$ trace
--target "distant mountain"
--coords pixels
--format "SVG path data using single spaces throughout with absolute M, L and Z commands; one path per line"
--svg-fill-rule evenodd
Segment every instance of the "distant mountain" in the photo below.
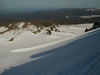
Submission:
M 78 23 L 78 21 L 79 21 L 83 22 L 81 21 L 86 22 L 84 21 L 89 22 L 91 22 L 96 21 L 100 19 L 99 17 L 91 18 L 91 20 L 89 19 L 81 19 L 80 16 L 84 16 L 95 15 L 99 15 L 100 13 L 100 8 L 64 8 L 62 9 L 51 10 L 43 11 L 38 11 L 34 12 L 30 11 L 32 12 L 28 11 L 30 12 L 25 12 L 12 14 L 0 15 L 0 23 L 3 22 L 10 22 L 23 21 L 27 21 L 42 20 L 51 20 L 64 21 L 65 22 L 66 21 L 67 23 L 66 18 L 66 16 L 69 16 L 67 19 L 68 20 L 73 23 L 74 19 L 76 23 L 76 19 Z

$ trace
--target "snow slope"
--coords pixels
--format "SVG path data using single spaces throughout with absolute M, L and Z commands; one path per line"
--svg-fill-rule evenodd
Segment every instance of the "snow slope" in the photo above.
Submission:
M 58 27 L 58 29 L 62 32 L 52 32 L 52 35 L 46 35 L 46 33 L 44 29 L 42 32 L 41 32 L 37 34 L 33 34 L 30 30 L 29 32 L 29 29 L 22 30 L 18 30 L 12 31 L 14 30 L 4 33 L 6 34 L 1 34 L 0 37 L 0 53 L 2 53 L 2 51 L 8 51 L 15 52 L 17 50 L 21 52 L 23 49 L 26 51 L 25 49 L 27 48 L 29 50 L 34 48 L 39 47 L 42 45 L 42 46 L 48 44 L 46 43 L 57 42 L 59 40 L 68 40 L 74 38 L 83 34 L 84 34 L 84 31 L 86 27 L 90 28 L 89 27 L 93 25 L 91 24 L 82 24 L 80 25 L 64 26 Z M 12 38 L 13 37 L 14 37 L 14 41 L 9 42 L 8 40 Z M 0 29 L 1 31 L 2 29 L 2 28 Z M 20 24 L 21 25 L 24 23 Z
M 70 46 L 67 46 L 72 42 L 74 42 L 72 41 L 77 39 L 79 39 L 74 37 L 76 37 L 84 34 L 84 29 L 88 26 L 89 28 L 92 24 L 85 24 L 81 25 L 78 25 L 74 26 L 76 25 L 68 26 L 67 27 L 65 26 L 59 27 L 60 30 L 62 30 L 62 32 L 53 32 L 53 34 L 51 35 L 45 35 L 44 33 L 45 31 L 42 32 L 38 34 L 32 35 L 34 34 L 29 31 L 23 31 L 21 35 L 17 35 L 14 41 L 10 42 L 6 40 L 12 36 L 12 33 L 10 32 L 6 33 L 2 35 L 0 35 L 0 40 L 1 38 L 0 43 L 0 74 L 2 75 L 36 75 L 41 72 L 47 68 L 49 69 L 50 65 L 52 67 L 52 64 L 57 64 L 59 65 L 61 65 L 57 63 L 57 61 L 59 61 L 63 58 L 59 56 L 64 55 L 63 53 L 66 53 L 67 50 L 69 51 L 71 49 L 64 50 L 66 52 L 63 52 L 63 50 L 65 48 L 58 50 L 60 49 L 53 49 L 59 47 L 63 48 L 60 46 L 66 45 L 66 46 L 70 47 Z M 28 68 L 24 67 L 26 68 L 23 67 L 19 69 L 17 74 L 16 72 L 12 73 L 12 67 L 16 67 L 16 66 L 20 67 L 20 65 L 25 64 L 25 66 L 28 62 L 32 62 L 33 65 L 33 66 L 29 64 L 29 68 L 28 65 L 27 66 Z M 33 62 L 37 61 L 41 61 L 42 57 L 43 59 L 44 60 L 44 58 L 47 58 L 45 61 L 41 62 L 39 62 L 33 63 Z M 8 73 L 8 72 L 11 68 L 11 73 Z M 73 49 L 73 44 L 72 44 L 71 48 Z M 47 57 L 49 57 L 50 55 L 50 61 Z M 56 60 L 56 57 L 60 58 L 59 59 L 58 58 L 56 62 Z M 50 75 L 57 75 L 55 73 L 53 74 Z M 54 58 L 53 60 L 52 56 L 53 54 Z M 23 68 L 23 70 L 25 70 L 23 73 L 22 69 Z M 44 75 L 48 75 L 50 74 L 43 74 Z M 62 54 L 59 55 L 59 52 Z M 84 37 L 80 37 L 78 38 L 82 38 Z M 72 38 L 76 38 L 74 39 L 72 40 Z M 6 74 L 6 70 L 8 70 L 7 72 Z M 61 71 L 56 71 L 58 72 L 60 72 Z M 41 74 L 39 74 L 39 75 L 43 75 Z M 88 36 L 90 35 L 85 35 Z M 57 50 L 57 55 L 56 53 Z M 59 74 L 62 75 L 64 74 Z M 50 63 L 51 63 L 52 63 L 51 65 Z M 55 71 L 57 70 L 53 70 Z M 9 35 L 11 36 L 8 36 Z M 30 70 L 27 70 L 28 69 Z M 25 71 L 25 74 L 24 73 Z
M 100 64 L 100 30 L 96 30 L 96 31 L 90 33 L 83 36 L 82 36 L 76 40 L 71 41 L 73 42 L 68 43 L 61 47 L 57 48 L 47 51 L 34 55 L 34 54 L 30 56 L 30 59 L 33 59 L 33 61 L 31 61 L 27 63 L 16 67 L 12 67 L 11 69 L 7 70 L 6 70 L 0 75 L 99 75 L 100 73 L 100 66 L 99 68 Z M 40 59 L 34 60 L 35 59 L 38 58 Z M 67 43 L 65 42 L 67 41 L 63 42 L 63 43 Z M 31 53 L 34 52 L 33 50 Z

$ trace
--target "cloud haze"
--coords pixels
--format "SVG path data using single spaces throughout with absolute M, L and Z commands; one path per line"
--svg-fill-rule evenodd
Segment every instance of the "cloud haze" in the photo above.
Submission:
M 60 8 L 94 8 L 92 7 L 96 8 L 94 7 L 100 7 L 100 0 L 0 0 L 0 11 L 19 11 L 23 10 L 21 11 L 26 10 L 32 10 L 30 9 L 34 10 L 41 9 L 45 9 Z

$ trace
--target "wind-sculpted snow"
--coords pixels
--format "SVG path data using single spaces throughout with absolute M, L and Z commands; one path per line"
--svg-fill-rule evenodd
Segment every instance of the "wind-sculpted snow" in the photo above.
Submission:
M 25 63 L 25 64 L 10 68 L 9 70 L 5 70 L 1 75 L 100 75 L 100 30 L 96 30 L 96 31 L 90 33 L 86 35 L 82 36 L 78 39 L 64 45 L 64 46 L 54 49 L 50 50 L 40 53 L 30 56 L 31 59 L 34 59 L 39 57 L 43 57 L 44 58 L 42 58 L 32 61 Z M 63 42 L 63 43 L 67 43 L 65 42 L 67 41 Z M 47 56 L 45 57 L 42 56 Z
M 67 40 L 69 38 L 65 39 L 64 39 L 56 41 L 49 43 L 48 43 L 41 45 L 33 47 L 27 48 L 16 49 L 11 51 L 12 52 L 25 52 L 38 49 L 43 48 L 57 44 L 61 42 L 63 42 Z

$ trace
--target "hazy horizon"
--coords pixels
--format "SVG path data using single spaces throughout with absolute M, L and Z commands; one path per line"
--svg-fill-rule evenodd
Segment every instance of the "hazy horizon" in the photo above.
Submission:
M 59 9 L 62 8 L 99 8 L 100 7 L 99 2 L 100 4 L 100 0 L 0 0 L 0 9 L 1 13 L 8 13 L 17 12 L 28 11 L 33 10 L 31 11 L 44 10 Z

